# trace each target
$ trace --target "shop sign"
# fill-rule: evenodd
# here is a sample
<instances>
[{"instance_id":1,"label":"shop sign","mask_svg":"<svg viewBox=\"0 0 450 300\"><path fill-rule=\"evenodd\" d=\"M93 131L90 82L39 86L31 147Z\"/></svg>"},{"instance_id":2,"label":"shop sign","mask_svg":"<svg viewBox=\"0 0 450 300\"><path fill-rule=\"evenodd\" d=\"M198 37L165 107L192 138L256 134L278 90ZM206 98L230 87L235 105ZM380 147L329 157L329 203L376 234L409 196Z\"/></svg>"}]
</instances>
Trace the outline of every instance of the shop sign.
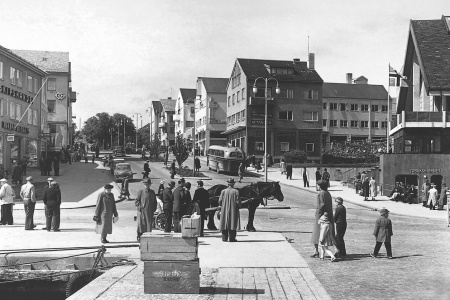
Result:
<instances>
[{"instance_id":1,"label":"shop sign","mask_svg":"<svg viewBox=\"0 0 450 300\"><path fill-rule=\"evenodd\" d=\"M410 173L412 174L429 173L441 173L441 169L410 169Z\"/></svg>"},{"instance_id":2,"label":"shop sign","mask_svg":"<svg viewBox=\"0 0 450 300\"><path fill-rule=\"evenodd\" d=\"M55 98L59 100L63 100L65 98L65 94L61 92L57 92L55 95Z\"/></svg>"},{"instance_id":3,"label":"shop sign","mask_svg":"<svg viewBox=\"0 0 450 300\"><path fill-rule=\"evenodd\" d=\"M252 118L265 118L265 114L263 113L252 113ZM271 118L274 116L271 114L266 115L269 117L267 118Z\"/></svg>"},{"instance_id":4,"label":"shop sign","mask_svg":"<svg viewBox=\"0 0 450 300\"><path fill-rule=\"evenodd\" d=\"M29 132L29 128L24 126L17 126L16 128L16 124L12 123L7 123L9 122L2 121L1 123L1 127L7 129L26 134L30 133Z\"/></svg>"},{"instance_id":5,"label":"shop sign","mask_svg":"<svg viewBox=\"0 0 450 300\"><path fill-rule=\"evenodd\" d=\"M3 85L1 85L0 88L0 93L2 93L10 96L15 98L26 102L30 104L33 99L34 98L23 93L12 89Z\"/></svg>"},{"instance_id":6,"label":"shop sign","mask_svg":"<svg viewBox=\"0 0 450 300\"><path fill-rule=\"evenodd\" d=\"M7 141L9 142L13 142L14 140L14 135L7 135Z\"/></svg>"},{"instance_id":7,"label":"shop sign","mask_svg":"<svg viewBox=\"0 0 450 300\"><path fill-rule=\"evenodd\" d=\"M251 120L251 124L254 125L265 125L265 120ZM268 125L272 125L273 124L271 120L268 120Z\"/></svg>"}]
</instances>

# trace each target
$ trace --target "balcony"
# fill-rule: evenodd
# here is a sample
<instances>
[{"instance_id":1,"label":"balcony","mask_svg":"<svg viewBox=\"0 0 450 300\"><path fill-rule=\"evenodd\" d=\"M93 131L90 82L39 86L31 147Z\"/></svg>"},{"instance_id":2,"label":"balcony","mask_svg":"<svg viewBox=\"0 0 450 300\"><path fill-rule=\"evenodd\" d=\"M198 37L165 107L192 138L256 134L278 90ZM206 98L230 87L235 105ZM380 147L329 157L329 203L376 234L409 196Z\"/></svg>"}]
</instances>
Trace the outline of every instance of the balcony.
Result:
<instances>
[{"instance_id":1,"label":"balcony","mask_svg":"<svg viewBox=\"0 0 450 300\"><path fill-rule=\"evenodd\" d=\"M392 122L391 127L390 135L398 131L402 128L410 127L421 128L443 128L450 127L450 112L442 111L444 112L436 112L420 111L418 112L404 111L400 114L397 114L397 119Z\"/></svg>"},{"instance_id":2,"label":"balcony","mask_svg":"<svg viewBox=\"0 0 450 300\"><path fill-rule=\"evenodd\" d=\"M166 122L159 122L158 124L158 128L162 128L166 127Z\"/></svg>"},{"instance_id":3,"label":"balcony","mask_svg":"<svg viewBox=\"0 0 450 300\"><path fill-rule=\"evenodd\" d=\"M256 106L264 106L265 104L265 98L263 97L250 97L249 100L249 105ZM268 107L270 107L274 105L274 98L269 98L268 97L267 102Z\"/></svg>"}]
</instances>

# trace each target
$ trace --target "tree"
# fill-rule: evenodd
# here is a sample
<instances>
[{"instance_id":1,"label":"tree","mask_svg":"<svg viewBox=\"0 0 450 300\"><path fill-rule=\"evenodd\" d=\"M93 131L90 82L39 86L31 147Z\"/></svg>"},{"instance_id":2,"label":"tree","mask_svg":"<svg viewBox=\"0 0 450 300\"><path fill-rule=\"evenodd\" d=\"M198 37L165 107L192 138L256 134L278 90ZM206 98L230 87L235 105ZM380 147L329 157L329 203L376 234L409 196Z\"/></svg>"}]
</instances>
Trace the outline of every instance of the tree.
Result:
<instances>
[{"instance_id":1,"label":"tree","mask_svg":"<svg viewBox=\"0 0 450 300\"><path fill-rule=\"evenodd\" d=\"M176 138L175 143L172 148L173 154L174 154L177 161L179 167L181 168L182 164L189 156L189 147L186 140L181 133L182 132L178 132Z\"/></svg>"},{"instance_id":2,"label":"tree","mask_svg":"<svg viewBox=\"0 0 450 300\"><path fill-rule=\"evenodd\" d=\"M148 147L150 157L152 157L156 158L160 155L161 147L160 135L155 133L154 138L150 143Z\"/></svg>"}]
</instances>

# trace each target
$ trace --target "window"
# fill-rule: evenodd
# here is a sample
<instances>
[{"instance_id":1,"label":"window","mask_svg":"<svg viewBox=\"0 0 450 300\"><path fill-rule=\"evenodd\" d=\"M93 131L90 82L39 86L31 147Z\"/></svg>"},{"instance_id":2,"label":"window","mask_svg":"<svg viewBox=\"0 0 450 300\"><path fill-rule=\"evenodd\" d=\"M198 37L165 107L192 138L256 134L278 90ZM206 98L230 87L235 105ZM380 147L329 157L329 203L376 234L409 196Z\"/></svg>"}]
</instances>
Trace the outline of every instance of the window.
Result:
<instances>
[{"instance_id":1,"label":"window","mask_svg":"<svg viewBox=\"0 0 450 300\"><path fill-rule=\"evenodd\" d=\"M50 91L55 91L56 89L56 79L54 78L49 78L47 81L47 89Z\"/></svg>"},{"instance_id":2,"label":"window","mask_svg":"<svg viewBox=\"0 0 450 300\"><path fill-rule=\"evenodd\" d=\"M29 76L28 77L28 83L27 81L28 86L28 90L29 92L33 92L33 82L34 84L33 80L33 77Z\"/></svg>"},{"instance_id":3,"label":"window","mask_svg":"<svg viewBox=\"0 0 450 300\"><path fill-rule=\"evenodd\" d=\"M31 125L33 124L33 111L34 110L30 109L28 111L28 124Z\"/></svg>"},{"instance_id":4,"label":"window","mask_svg":"<svg viewBox=\"0 0 450 300\"><path fill-rule=\"evenodd\" d=\"M240 121L240 113L237 113L236 116L236 123L239 123Z\"/></svg>"},{"instance_id":5,"label":"window","mask_svg":"<svg viewBox=\"0 0 450 300\"><path fill-rule=\"evenodd\" d=\"M0 61L0 80L3 80L3 63L4 62Z\"/></svg>"},{"instance_id":6,"label":"window","mask_svg":"<svg viewBox=\"0 0 450 300\"><path fill-rule=\"evenodd\" d=\"M51 113L55 113L56 100L47 100L47 104L48 112Z\"/></svg>"},{"instance_id":7,"label":"window","mask_svg":"<svg viewBox=\"0 0 450 300\"><path fill-rule=\"evenodd\" d=\"M344 103L340 103L340 111L345 111L346 109L346 104Z\"/></svg>"},{"instance_id":8,"label":"window","mask_svg":"<svg viewBox=\"0 0 450 300\"><path fill-rule=\"evenodd\" d=\"M190 107L190 114L193 115L195 114L195 107Z\"/></svg>"},{"instance_id":9,"label":"window","mask_svg":"<svg viewBox=\"0 0 450 300\"><path fill-rule=\"evenodd\" d=\"M277 68L273 67L275 68L271 68L271 74L287 74L292 75L293 73L293 69L289 68Z\"/></svg>"},{"instance_id":10,"label":"window","mask_svg":"<svg viewBox=\"0 0 450 300\"><path fill-rule=\"evenodd\" d=\"M289 142L281 142L281 152L289 152Z\"/></svg>"},{"instance_id":11,"label":"window","mask_svg":"<svg viewBox=\"0 0 450 300\"><path fill-rule=\"evenodd\" d=\"M388 106L386 105L382 105L382 112L387 112L388 110Z\"/></svg>"},{"instance_id":12,"label":"window","mask_svg":"<svg viewBox=\"0 0 450 300\"><path fill-rule=\"evenodd\" d=\"M228 106L231 106L231 96L228 96Z\"/></svg>"},{"instance_id":13,"label":"window","mask_svg":"<svg viewBox=\"0 0 450 300\"><path fill-rule=\"evenodd\" d=\"M323 105L323 109L326 110L327 108L327 103L324 102Z\"/></svg>"},{"instance_id":14,"label":"window","mask_svg":"<svg viewBox=\"0 0 450 300\"><path fill-rule=\"evenodd\" d=\"M379 128L379 122L377 121L371 121L371 128Z\"/></svg>"},{"instance_id":15,"label":"window","mask_svg":"<svg viewBox=\"0 0 450 300\"><path fill-rule=\"evenodd\" d=\"M239 102L240 102L240 91L237 91L236 96L236 101Z\"/></svg>"},{"instance_id":16,"label":"window","mask_svg":"<svg viewBox=\"0 0 450 300\"><path fill-rule=\"evenodd\" d=\"M327 125L327 119L323 119L323 123L322 121L323 125L321 126L326 127Z\"/></svg>"},{"instance_id":17,"label":"window","mask_svg":"<svg viewBox=\"0 0 450 300\"><path fill-rule=\"evenodd\" d=\"M381 127L382 129L386 129L387 127L387 121L382 121L381 123Z\"/></svg>"},{"instance_id":18,"label":"window","mask_svg":"<svg viewBox=\"0 0 450 300\"><path fill-rule=\"evenodd\" d=\"M358 104L350 104L350 110L353 111L358 111Z\"/></svg>"},{"instance_id":19,"label":"window","mask_svg":"<svg viewBox=\"0 0 450 300\"><path fill-rule=\"evenodd\" d=\"M348 127L348 121L346 120L340 120L340 127Z\"/></svg>"},{"instance_id":20,"label":"window","mask_svg":"<svg viewBox=\"0 0 450 300\"><path fill-rule=\"evenodd\" d=\"M353 128L358 128L358 121L352 121L354 120L350 121L350 127Z\"/></svg>"},{"instance_id":21,"label":"window","mask_svg":"<svg viewBox=\"0 0 450 300\"><path fill-rule=\"evenodd\" d=\"M306 121L318 121L318 112L304 112L303 115L303 120Z\"/></svg>"},{"instance_id":22,"label":"window","mask_svg":"<svg viewBox=\"0 0 450 300\"><path fill-rule=\"evenodd\" d=\"M241 111L241 118L243 122L245 119L245 109Z\"/></svg>"},{"instance_id":23,"label":"window","mask_svg":"<svg viewBox=\"0 0 450 300\"><path fill-rule=\"evenodd\" d=\"M368 121L361 121L361 128L368 128Z\"/></svg>"},{"instance_id":24,"label":"window","mask_svg":"<svg viewBox=\"0 0 450 300\"><path fill-rule=\"evenodd\" d=\"M194 125L194 121L187 121L185 122L186 126L187 127L193 127Z\"/></svg>"},{"instance_id":25,"label":"window","mask_svg":"<svg viewBox=\"0 0 450 300\"><path fill-rule=\"evenodd\" d=\"M370 111L369 110L369 105L367 104L362 104L361 107L361 111L366 112Z\"/></svg>"},{"instance_id":26,"label":"window","mask_svg":"<svg viewBox=\"0 0 450 300\"><path fill-rule=\"evenodd\" d=\"M232 97L232 105L236 104L235 103L235 94L233 94Z\"/></svg>"},{"instance_id":27,"label":"window","mask_svg":"<svg viewBox=\"0 0 450 300\"><path fill-rule=\"evenodd\" d=\"M264 142L255 142L255 150L260 151L264 151Z\"/></svg>"},{"instance_id":28,"label":"window","mask_svg":"<svg viewBox=\"0 0 450 300\"><path fill-rule=\"evenodd\" d=\"M303 93L303 98L306 99L313 100L317 100L318 98L318 91L316 90L304 90Z\"/></svg>"},{"instance_id":29,"label":"window","mask_svg":"<svg viewBox=\"0 0 450 300\"><path fill-rule=\"evenodd\" d=\"M22 115L22 106L20 104L16 104L16 116L15 116L17 121L19 121L21 119Z\"/></svg>"},{"instance_id":30,"label":"window","mask_svg":"<svg viewBox=\"0 0 450 300\"><path fill-rule=\"evenodd\" d=\"M254 97L258 97L263 98L265 97L265 89L263 88L259 88L258 87L256 95L254 92ZM267 89L267 95L268 99L272 98L271 92L271 88L269 86Z\"/></svg>"},{"instance_id":31,"label":"window","mask_svg":"<svg viewBox=\"0 0 450 300\"><path fill-rule=\"evenodd\" d=\"M12 67L10 67L10 81L11 85L16 85L16 69Z\"/></svg>"},{"instance_id":32,"label":"window","mask_svg":"<svg viewBox=\"0 0 450 300\"><path fill-rule=\"evenodd\" d=\"M205 115L202 119L202 125L206 124L206 117Z\"/></svg>"},{"instance_id":33,"label":"window","mask_svg":"<svg viewBox=\"0 0 450 300\"><path fill-rule=\"evenodd\" d=\"M52 124L48 124L50 131L50 133L56 133L57 132L56 127L56 125Z\"/></svg>"},{"instance_id":34,"label":"window","mask_svg":"<svg viewBox=\"0 0 450 300\"><path fill-rule=\"evenodd\" d=\"M293 112L291 111L279 111L279 114L278 119L283 120L293 120Z\"/></svg>"},{"instance_id":35,"label":"window","mask_svg":"<svg viewBox=\"0 0 450 300\"><path fill-rule=\"evenodd\" d=\"M10 120L11 119L13 119L14 121L15 117L15 103L11 101L9 107Z\"/></svg>"},{"instance_id":36,"label":"window","mask_svg":"<svg viewBox=\"0 0 450 300\"><path fill-rule=\"evenodd\" d=\"M231 124L231 117L227 117L227 123L229 127Z\"/></svg>"},{"instance_id":37,"label":"window","mask_svg":"<svg viewBox=\"0 0 450 300\"><path fill-rule=\"evenodd\" d=\"M314 147L315 149L314 145L316 144L312 143L306 143L306 152L314 152Z\"/></svg>"},{"instance_id":38,"label":"window","mask_svg":"<svg viewBox=\"0 0 450 300\"><path fill-rule=\"evenodd\" d=\"M175 127L170 127L170 133L173 134L175 133Z\"/></svg>"},{"instance_id":39,"label":"window","mask_svg":"<svg viewBox=\"0 0 450 300\"><path fill-rule=\"evenodd\" d=\"M242 101L245 101L245 88L243 88L242 91Z\"/></svg>"},{"instance_id":40,"label":"window","mask_svg":"<svg viewBox=\"0 0 450 300\"><path fill-rule=\"evenodd\" d=\"M236 114L233 114L232 117L232 124L235 124L236 120Z\"/></svg>"},{"instance_id":41,"label":"window","mask_svg":"<svg viewBox=\"0 0 450 300\"><path fill-rule=\"evenodd\" d=\"M379 109L378 105L371 105L371 111L373 112L377 112Z\"/></svg>"},{"instance_id":42,"label":"window","mask_svg":"<svg viewBox=\"0 0 450 300\"><path fill-rule=\"evenodd\" d=\"M337 104L338 103L330 103L330 110L337 110L337 106L338 108Z\"/></svg>"},{"instance_id":43,"label":"window","mask_svg":"<svg viewBox=\"0 0 450 300\"><path fill-rule=\"evenodd\" d=\"M2 99L0 99L0 116L4 116L6 112L6 106L5 108L6 100Z\"/></svg>"},{"instance_id":44,"label":"window","mask_svg":"<svg viewBox=\"0 0 450 300\"><path fill-rule=\"evenodd\" d=\"M291 99L295 98L294 97L294 90L292 89L287 89L286 92L286 98Z\"/></svg>"},{"instance_id":45,"label":"window","mask_svg":"<svg viewBox=\"0 0 450 300\"><path fill-rule=\"evenodd\" d=\"M337 121L338 120L330 120L330 127L337 127L337 123L338 125Z\"/></svg>"},{"instance_id":46,"label":"window","mask_svg":"<svg viewBox=\"0 0 450 300\"><path fill-rule=\"evenodd\" d=\"M16 82L18 87L22 87L23 85L23 72L19 70L16 70Z\"/></svg>"},{"instance_id":47,"label":"window","mask_svg":"<svg viewBox=\"0 0 450 300\"><path fill-rule=\"evenodd\" d=\"M33 125L38 126L38 113L37 115L38 111L37 110L33 110Z\"/></svg>"},{"instance_id":48,"label":"window","mask_svg":"<svg viewBox=\"0 0 450 300\"><path fill-rule=\"evenodd\" d=\"M38 80L35 78L33 78L33 92L36 93L38 92ZM45 98L43 97L42 97L43 99Z\"/></svg>"}]
</instances>

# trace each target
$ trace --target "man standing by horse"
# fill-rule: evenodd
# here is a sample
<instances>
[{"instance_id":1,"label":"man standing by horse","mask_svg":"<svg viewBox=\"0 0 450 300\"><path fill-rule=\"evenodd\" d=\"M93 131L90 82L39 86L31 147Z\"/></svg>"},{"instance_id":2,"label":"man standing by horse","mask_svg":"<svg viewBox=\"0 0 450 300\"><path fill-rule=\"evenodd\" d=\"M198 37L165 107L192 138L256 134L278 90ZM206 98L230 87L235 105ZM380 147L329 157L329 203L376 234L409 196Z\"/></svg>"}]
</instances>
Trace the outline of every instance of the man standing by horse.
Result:
<instances>
[{"instance_id":1,"label":"man standing by horse","mask_svg":"<svg viewBox=\"0 0 450 300\"><path fill-rule=\"evenodd\" d=\"M220 228L222 232L222 241L228 241L228 237L230 242L237 242L236 237L236 231L240 229L240 217L239 210L241 203L238 190L234 189L235 181L232 177L228 181L228 188L222 191L219 198L219 205L221 209Z\"/></svg>"},{"instance_id":2,"label":"man standing by horse","mask_svg":"<svg viewBox=\"0 0 450 300\"><path fill-rule=\"evenodd\" d=\"M181 232L181 224L180 224L184 209L186 196L185 184L185 180L186 179L182 178L178 181L178 185L173 192L173 218L174 232Z\"/></svg>"},{"instance_id":3,"label":"man standing by horse","mask_svg":"<svg viewBox=\"0 0 450 300\"><path fill-rule=\"evenodd\" d=\"M208 191L203 188L203 181L199 180L198 182L197 180L197 188L194 194L194 198L192 199L197 202L198 202L200 208L201 216L201 230L200 237L204 236L204 222L206 218L206 208L210 207L209 202L209 196Z\"/></svg>"}]
</instances>

